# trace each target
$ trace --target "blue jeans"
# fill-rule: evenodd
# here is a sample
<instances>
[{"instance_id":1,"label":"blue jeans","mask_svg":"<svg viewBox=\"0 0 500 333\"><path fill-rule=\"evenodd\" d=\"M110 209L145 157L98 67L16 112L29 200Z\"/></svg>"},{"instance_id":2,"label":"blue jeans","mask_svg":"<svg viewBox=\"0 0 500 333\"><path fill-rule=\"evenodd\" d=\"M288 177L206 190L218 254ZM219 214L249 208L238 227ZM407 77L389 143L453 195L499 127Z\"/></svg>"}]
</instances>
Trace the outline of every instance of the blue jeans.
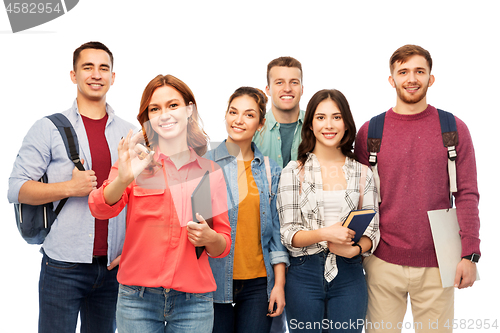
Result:
<instances>
[{"instance_id":1,"label":"blue jeans","mask_svg":"<svg viewBox=\"0 0 500 333\"><path fill-rule=\"evenodd\" d=\"M324 266L327 256L327 252L322 252L318 254L295 257L290 257L290 265L287 275L287 279L285 287L286 303L286 315L290 332L320 332L324 329L328 329L330 333L334 331L345 332L362 332L367 306L367 290L361 258L357 256L351 259L337 256L336 260L339 274L329 283L324 278Z\"/></svg>"},{"instance_id":2,"label":"blue jeans","mask_svg":"<svg viewBox=\"0 0 500 333\"><path fill-rule=\"evenodd\" d=\"M214 333L256 333L254 332L264 333L269 332L272 324L272 317L267 316L268 312L267 279L263 277L259 278L246 280L233 280L233 298L234 306L230 303L214 303Z\"/></svg>"},{"instance_id":3,"label":"blue jeans","mask_svg":"<svg viewBox=\"0 0 500 333\"><path fill-rule=\"evenodd\" d=\"M212 293L187 293L170 289L120 285L118 296L117 315L117 325L119 333L135 333L139 332L156 333L178 332L187 333L211 333L213 325L213 302Z\"/></svg>"},{"instance_id":4,"label":"blue jeans","mask_svg":"<svg viewBox=\"0 0 500 333\"><path fill-rule=\"evenodd\" d=\"M108 271L106 257L94 258L92 264L71 263L54 260L44 254L42 259L39 286L39 332L75 332L79 313L81 318L81 332L104 333L114 333L116 328L115 316L118 287L116 276L118 268Z\"/></svg>"}]
</instances>

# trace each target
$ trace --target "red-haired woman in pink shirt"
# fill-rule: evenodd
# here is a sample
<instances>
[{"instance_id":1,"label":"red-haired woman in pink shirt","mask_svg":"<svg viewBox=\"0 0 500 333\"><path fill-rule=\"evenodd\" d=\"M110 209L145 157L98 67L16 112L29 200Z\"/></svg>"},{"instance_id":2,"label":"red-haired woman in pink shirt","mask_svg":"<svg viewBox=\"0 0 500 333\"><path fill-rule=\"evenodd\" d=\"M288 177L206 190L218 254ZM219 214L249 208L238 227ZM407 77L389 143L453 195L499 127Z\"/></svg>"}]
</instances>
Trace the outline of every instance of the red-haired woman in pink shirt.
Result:
<instances>
[{"instance_id":1,"label":"red-haired woman in pink shirt","mask_svg":"<svg viewBox=\"0 0 500 333\"><path fill-rule=\"evenodd\" d=\"M231 241L227 209L226 188L222 172L215 163L201 157L207 150L207 136L201 128L193 94L185 83L170 75L159 75L148 84L143 93L138 117L148 149L142 148L146 153L139 157L135 152L140 146L134 145L140 135L130 134L119 143L119 158L102 187L91 194L89 201L93 215L100 218L115 216L127 205L127 229L118 275L120 286L117 309L117 324L119 332L211 332L213 323L212 293L217 288L208 261L208 257L224 257L229 253ZM211 200L213 217L213 230L200 216L201 223L193 223L190 197L205 171L210 171ZM205 246L205 250L197 260L195 247Z\"/></svg>"}]
</instances>

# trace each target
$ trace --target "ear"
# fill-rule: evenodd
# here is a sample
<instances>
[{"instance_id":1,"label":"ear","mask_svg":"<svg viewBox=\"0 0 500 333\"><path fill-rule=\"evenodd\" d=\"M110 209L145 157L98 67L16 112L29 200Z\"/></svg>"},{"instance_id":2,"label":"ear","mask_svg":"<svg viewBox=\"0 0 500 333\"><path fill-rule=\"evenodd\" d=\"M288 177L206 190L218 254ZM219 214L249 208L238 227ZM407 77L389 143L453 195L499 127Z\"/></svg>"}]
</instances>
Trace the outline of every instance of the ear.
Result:
<instances>
[{"instance_id":1,"label":"ear","mask_svg":"<svg viewBox=\"0 0 500 333\"><path fill-rule=\"evenodd\" d=\"M114 84L115 76L115 72L112 72L111 82L110 85L113 85Z\"/></svg>"},{"instance_id":2,"label":"ear","mask_svg":"<svg viewBox=\"0 0 500 333\"><path fill-rule=\"evenodd\" d=\"M435 79L434 75L430 75L428 86L429 87L431 87L435 81Z\"/></svg>"},{"instance_id":3,"label":"ear","mask_svg":"<svg viewBox=\"0 0 500 333\"><path fill-rule=\"evenodd\" d=\"M73 70L71 70L70 73L70 77L71 81L75 84L77 83L76 80L76 72Z\"/></svg>"},{"instance_id":4,"label":"ear","mask_svg":"<svg viewBox=\"0 0 500 333\"><path fill-rule=\"evenodd\" d=\"M194 108L195 108L195 106L192 102L188 102L190 103L188 104L186 112L187 112L187 116L190 117L192 116Z\"/></svg>"},{"instance_id":5,"label":"ear","mask_svg":"<svg viewBox=\"0 0 500 333\"><path fill-rule=\"evenodd\" d=\"M259 127L258 127L257 131L259 131L263 128L264 124L265 126L266 118L263 118L261 122Z\"/></svg>"},{"instance_id":6,"label":"ear","mask_svg":"<svg viewBox=\"0 0 500 333\"><path fill-rule=\"evenodd\" d=\"M271 97L270 89L269 86L266 86L265 90L267 95L270 97Z\"/></svg>"},{"instance_id":7,"label":"ear","mask_svg":"<svg viewBox=\"0 0 500 333\"><path fill-rule=\"evenodd\" d=\"M392 87L395 88L396 88L396 85L394 80L392 76L393 75L389 76L388 80Z\"/></svg>"}]
</instances>

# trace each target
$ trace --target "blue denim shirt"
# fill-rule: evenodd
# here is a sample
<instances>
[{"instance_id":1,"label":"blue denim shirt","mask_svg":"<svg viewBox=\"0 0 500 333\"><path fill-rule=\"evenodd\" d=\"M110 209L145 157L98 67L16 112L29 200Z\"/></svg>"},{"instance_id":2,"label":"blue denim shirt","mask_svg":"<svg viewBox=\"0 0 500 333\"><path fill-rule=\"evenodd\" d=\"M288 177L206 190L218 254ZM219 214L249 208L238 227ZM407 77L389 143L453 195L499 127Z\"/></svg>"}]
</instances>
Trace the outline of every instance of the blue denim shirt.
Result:
<instances>
[{"instance_id":1,"label":"blue denim shirt","mask_svg":"<svg viewBox=\"0 0 500 333\"><path fill-rule=\"evenodd\" d=\"M252 173L260 195L261 242L267 276L267 287L268 299L274 284L274 274L273 265L283 263L288 267L289 263L288 252L281 242L279 218L276 206L276 196L281 170L277 163L270 159L271 172L272 176L271 193L269 193L269 189L265 166L264 157L253 142L252 149L254 153L254 158L251 164ZM226 181L228 196L228 207L232 241L230 254L223 258L208 258L217 284L217 289L214 293L214 303L231 303L233 299L233 270L234 248L238 215L238 201L237 162L235 157L229 154L224 140L216 149L208 152L205 157L216 162L223 170Z\"/></svg>"},{"instance_id":2,"label":"blue denim shirt","mask_svg":"<svg viewBox=\"0 0 500 333\"><path fill-rule=\"evenodd\" d=\"M49 183L65 182L72 178L73 163L68 157L63 140L58 130L50 120L44 117L36 122L30 129L24 139L15 161L9 180L8 200L12 203L18 203L19 190L24 183L29 180L39 180L46 171ZM70 197L56 219L43 244L43 250L51 259L67 262L92 263L95 220L91 214L88 205L88 196L84 197ZM118 158L117 146L121 138L127 135L128 131L136 127L115 115L111 106L105 105L108 116L105 132L113 164ZM92 160L86 132L75 100L71 108L63 112L72 124L78 137L80 158L84 160L84 166L86 170L92 169ZM108 233L108 264L121 254L125 233L125 225L126 209L118 216L109 220ZM54 208L58 205L59 201L55 201Z\"/></svg>"}]
</instances>

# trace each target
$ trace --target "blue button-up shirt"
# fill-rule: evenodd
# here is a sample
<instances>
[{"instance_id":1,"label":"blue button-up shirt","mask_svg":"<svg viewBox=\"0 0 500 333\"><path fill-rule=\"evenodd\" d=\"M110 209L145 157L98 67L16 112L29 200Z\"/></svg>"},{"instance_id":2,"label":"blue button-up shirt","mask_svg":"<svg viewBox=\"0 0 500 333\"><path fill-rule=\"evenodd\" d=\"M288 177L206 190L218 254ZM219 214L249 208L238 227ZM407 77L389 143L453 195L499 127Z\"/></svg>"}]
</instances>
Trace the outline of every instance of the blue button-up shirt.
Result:
<instances>
[{"instance_id":1,"label":"blue button-up shirt","mask_svg":"<svg viewBox=\"0 0 500 333\"><path fill-rule=\"evenodd\" d=\"M282 155L281 146L280 123L276 121L272 110L268 110L265 117L266 121L262 129L256 132L253 138L253 140L264 156L268 156L272 159L277 162L280 167L284 168ZM301 110L299 116L296 128L294 133L291 151L291 161L297 160L298 148L301 141L301 135L303 120L305 115L305 111Z\"/></svg>"},{"instance_id":2,"label":"blue button-up shirt","mask_svg":"<svg viewBox=\"0 0 500 333\"><path fill-rule=\"evenodd\" d=\"M279 219L276 207L276 195L281 172L281 168L270 158L271 180L271 194L269 189L265 166L264 157L253 142L252 149L254 153L254 158L251 163L252 174L259 192L260 206L261 242L265 266L267 274L267 292L269 297L274 284L274 274L273 265L283 263L288 267L289 263L288 252L281 242ZM233 299L233 271L234 249L237 225L239 196L237 176L237 159L228 152L225 139L215 150L208 151L205 157L216 162L223 170L227 186L228 200L228 210L231 229L231 237L232 241L230 254L224 258L208 258L217 284L217 289L214 293L214 302L221 303L231 303Z\"/></svg>"},{"instance_id":3,"label":"blue button-up shirt","mask_svg":"<svg viewBox=\"0 0 500 333\"><path fill-rule=\"evenodd\" d=\"M9 181L8 199L12 203L18 203L19 190L24 183L29 180L39 180L46 172L49 183L57 183L71 180L74 164L69 158L62 138L59 131L49 119L44 117L36 122L27 133L15 161ZM88 205L88 196L83 197L70 197L59 214L43 244L43 250L52 259L68 262L91 263L93 254L95 218L91 215ZM105 105L108 116L105 132L113 163L118 159L117 147L121 138L126 136L130 129L134 129L133 125L116 116L111 106ZM83 121L78 111L76 99L71 108L63 112L73 126L78 138L80 158L84 160L84 166L86 170L92 169L92 160L88 140ZM120 215L109 220L108 233L108 264L121 254L125 233L125 222L126 212L125 209ZM54 208L58 205L59 201L55 201Z\"/></svg>"}]
</instances>

